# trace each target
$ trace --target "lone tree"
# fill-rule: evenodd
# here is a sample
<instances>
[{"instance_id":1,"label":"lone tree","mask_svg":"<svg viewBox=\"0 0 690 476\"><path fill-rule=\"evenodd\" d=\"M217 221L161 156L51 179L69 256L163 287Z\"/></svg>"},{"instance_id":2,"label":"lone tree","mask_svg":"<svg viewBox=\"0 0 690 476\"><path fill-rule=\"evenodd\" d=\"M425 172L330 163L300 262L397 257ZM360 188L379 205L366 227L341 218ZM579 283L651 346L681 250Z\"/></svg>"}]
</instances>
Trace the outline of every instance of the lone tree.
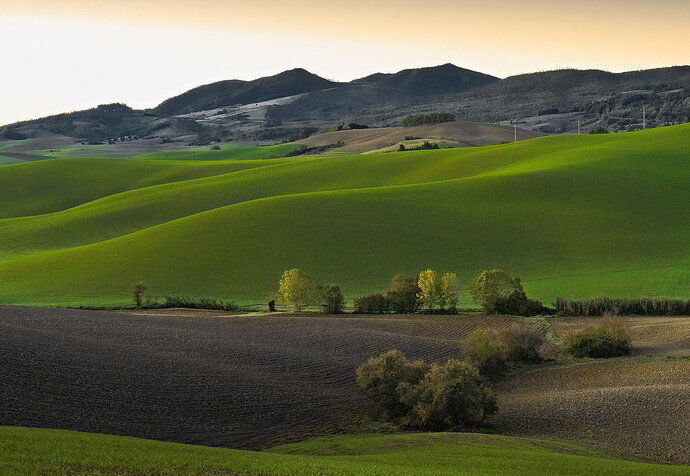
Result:
<instances>
[{"instance_id":1,"label":"lone tree","mask_svg":"<svg viewBox=\"0 0 690 476\"><path fill-rule=\"evenodd\" d=\"M142 307L143 296L148 287L145 283L139 281L132 285L130 290L133 303L138 308Z\"/></svg>"},{"instance_id":2,"label":"lone tree","mask_svg":"<svg viewBox=\"0 0 690 476\"><path fill-rule=\"evenodd\" d=\"M497 311L497 304L502 300L506 299L514 293L524 293L520 279L516 277L512 277L504 271L499 269L491 269L483 272L474 279L471 284L471 293L474 301L480 304L486 313L493 313Z\"/></svg>"},{"instance_id":3,"label":"lone tree","mask_svg":"<svg viewBox=\"0 0 690 476\"><path fill-rule=\"evenodd\" d=\"M345 304L345 300L339 285L329 284L327 285L317 287L317 293L320 299L323 311L327 314L342 314Z\"/></svg>"},{"instance_id":4,"label":"lone tree","mask_svg":"<svg viewBox=\"0 0 690 476\"><path fill-rule=\"evenodd\" d=\"M440 302L441 294L441 284L436 272L431 269L428 269L419 273L417 284L420 290L417 295L418 298L422 305L427 307L428 311L433 311L438 303Z\"/></svg>"},{"instance_id":5,"label":"lone tree","mask_svg":"<svg viewBox=\"0 0 690 476\"><path fill-rule=\"evenodd\" d=\"M314 301L315 289L311 277L304 273L298 268L293 268L284 272L279 283L279 295L282 300L289 303L295 312L300 312Z\"/></svg>"}]
</instances>

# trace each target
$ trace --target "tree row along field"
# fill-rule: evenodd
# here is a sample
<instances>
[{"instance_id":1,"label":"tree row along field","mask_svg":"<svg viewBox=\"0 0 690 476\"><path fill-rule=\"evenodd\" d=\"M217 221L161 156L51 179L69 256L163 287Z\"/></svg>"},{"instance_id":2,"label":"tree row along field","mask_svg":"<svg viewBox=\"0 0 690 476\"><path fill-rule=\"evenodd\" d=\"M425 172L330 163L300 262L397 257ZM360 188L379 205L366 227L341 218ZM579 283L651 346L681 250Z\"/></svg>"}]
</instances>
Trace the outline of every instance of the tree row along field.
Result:
<instances>
[{"instance_id":1,"label":"tree row along field","mask_svg":"<svg viewBox=\"0 0 690 476\"><path fill-rule=\"evenodd\" d=\"M127 289L134 281L148 282L151 296L184 295L264 303L283 270L298 266L321 283L337 282L347 297L381 291L394 273L414 274L428 267L456 272L465 290L470 277L495 266L522 277L528 294L548 304L555 298L686 296L689 282L690 124L624 134L546 137L499 146L331 157L303 157L263 160L54 159L0 168L0 237L0 302L32 304L120 304L128 301ZM469 302L465 291L460 303Z\"/></svg>"},{"instance_id":2,"label":"tree row along field","mask_svg":"<svg viewBox=\"0 0 690 476\"><path fill-rule=\"evenodd\" d=\"M0 425L58 428L236 448L263 448L316 435L352 430L352 424L365 406L365 396L355 385L355 369L368 358L394 348L411 357L438 362L461 357L460 342L475 330L500 331L514 325L517 318L490 316L394 316L340 317L272 315L243 315L205 311L173 310L140 310L132 313L40 308L1 307L0 312L0 345L3 350ZM676 463L690 463L686 447L688 422L682 406L689 396L687 351L690 340L688 318L624 318L633 341L633 357L593 363L566 362L565 367L549 365L518 373L497 388L499 411L488 423L505 432L588 441L612 451ZM553 332L560 333L591 324L591 318L550 319Z\"/></svg>"}]
</instances>

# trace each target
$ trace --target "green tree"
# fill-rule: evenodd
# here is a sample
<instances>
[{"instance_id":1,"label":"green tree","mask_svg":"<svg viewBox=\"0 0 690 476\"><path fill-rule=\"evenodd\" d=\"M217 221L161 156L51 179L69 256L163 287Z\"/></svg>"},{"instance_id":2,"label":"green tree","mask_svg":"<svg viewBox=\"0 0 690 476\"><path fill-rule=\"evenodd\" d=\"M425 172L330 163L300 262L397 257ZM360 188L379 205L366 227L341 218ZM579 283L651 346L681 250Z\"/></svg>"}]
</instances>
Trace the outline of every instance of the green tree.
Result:
<instances>
[{"instance_id":1,"label":"green tree","mask_svg":"<svg viewBox=\"0 0 690 476\"><path fill-rule=\"evenodd\" d=\"M318 287L318 294L320 298L323 311L327 314L341 314L343 311L345 300L343 295L339 286L332 284Z\"/></svg>"},{"instance_id":2,"label":"green tree","mask_svg":"<svg viewBox=\"0 0 690 476\"><path fill-rule=\"evenodd\" d=\"M422 305L426 306L429 311L433 311L436 306L439 302L441 297L441 283L436 272L431 269L427 269L419 273L417 283L420 290L417 295L418 298Z\"/></svg>"},{"instance_id":3,"label":"green tree","mask_svg":"<svg viewBox=\"0 0 690 476\"><path fill-rule=\"evenodd\" d=\"M415 277L405 276L401 274L397 274L392 278L391 285L386 296L391 311L395 313L410 314L418 311L420 304L418 296L420 290Z\"/></svg>"},{"instance_id":4,"label":"green tree","mask_svg":"<svg viewBox=\"0 0 690 476\"><path fill-rule=\"evenodd\" d=\"M298 268L293 268L284 272L279 283L279 295L282 300L289 303L295 312L300 312L306 307L313 303L315 292L314 286L311 277L304 273Z\"/></svg>"},{"instance_id":5,"label":"green tree","mask_svg":"<svg viewBox=\"0 0 690 476\"><path fill-rule=\"evenodd\" d=\"M440 281L440 303L442 308L450 311L454 311L456 310L458 298L460 290L460 283L456 274L451 272L443 274Z\"/></svg>"},{"instance_id":6,"label":"green tree","mask_svg":"<svg viewBox=\"0 0 690 476\"><path fill-rule=\"evenodd\" d=\"M496 305L500 300L508 298L512 293L519 292L524 292L519 278L513 278L504 271L499 269L491 269L483 272L474 279L471 284L471 293L474 301L481 305L485 312L490 313L496 312Z\"/></svg>"}]
</instances>

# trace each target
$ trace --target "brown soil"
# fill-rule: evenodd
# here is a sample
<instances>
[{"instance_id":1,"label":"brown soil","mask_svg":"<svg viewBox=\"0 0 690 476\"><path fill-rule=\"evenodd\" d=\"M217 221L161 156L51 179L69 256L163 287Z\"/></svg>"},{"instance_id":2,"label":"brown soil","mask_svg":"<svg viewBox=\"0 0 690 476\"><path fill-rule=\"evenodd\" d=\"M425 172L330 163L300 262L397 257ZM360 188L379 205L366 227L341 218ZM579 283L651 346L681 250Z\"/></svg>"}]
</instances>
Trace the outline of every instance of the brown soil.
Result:
<instances>
[{"instance_id":1,"label":"brown soil","mask_svg":"<svg viewBox=\"0 0 690 476\"><path fill-rule=\"evenodd\" d=\"M452 139L466 145L492 145L502 142L512 142L514 138L514 129L508 126L471 122L458 121L438 124L409 127L394 127L363 129L327 132L315 135L297 142L309 146L322 146L336 143L341 140L346 145L337 151L360 152L387 147L401 141L407 136L423 138ZM518 128L518 139L523 140L538 137L543 134Z\"/></svg>"},{"instance_id":2,"label":"brown soil","mask_svg":"<svg viewBox=\"0 0 690 476\"><path fill-rule=\"evenodd\" d=\"M311 435L341 431L366 402L354 383L354 368L369 357L395 347L409 355L437 361L459 356L458 341L478 327L500 330L513 324L516 318L488 316L336 316L240 315L222 312L177 310L131 312L109 312L35 308L0 307L0 377L0 424L60 428L238 448L261 448ZM690 380L690 360L653 360L641 358L562 367L553 366L519 374L499 389L501 409L495 423L510 433L589 439L589 432L602 431L591 438L617 450L675 462L690 462L687 452L681 448L688 432L687 405ZM671 335L687 332L690 318L638 318L638 329L656 322ZM652 347L663 353L663 332L638 331L638 336L650 335ZM670 340L669 353L679 353L680 341ZM570 319L554 326L569 326Z\"/></svg>"}]
</instances>

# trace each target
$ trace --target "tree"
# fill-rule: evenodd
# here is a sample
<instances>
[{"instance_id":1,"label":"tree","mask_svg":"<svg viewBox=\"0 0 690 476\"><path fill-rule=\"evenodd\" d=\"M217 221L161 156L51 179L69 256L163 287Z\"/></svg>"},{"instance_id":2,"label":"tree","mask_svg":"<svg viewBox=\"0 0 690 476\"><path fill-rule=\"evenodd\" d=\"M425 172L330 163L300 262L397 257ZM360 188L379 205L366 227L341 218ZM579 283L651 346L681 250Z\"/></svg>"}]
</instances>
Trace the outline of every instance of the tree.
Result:
<instances>
[{"instance_id":1,"label":"tree","mask_svg":"<svg viewBox=\"0 0 690 476\"><path fill-rule=\"evenodd\" d=\"M315 291L311 277L304 273L298 268L293 268L284 272L279 283L279 295L282 300L288 302L293 308L294 312L300 312L313 302Z\"/></svg>"},{"instance_id":2,"label":"tree","mask_svg":"<svg viewBox=\"0 0 690 476\"><path fill-rule=\"evenodd\" d=\"M418 296L420 290L415 277L405 276L401 274L397 274L393 278L389 289L386 296L391 310L396 313L407 314L414 313L419 309L420 303Z\"/></svg>"},{"instance_id":3,"label":"tree","mask_svg":"<svg viewBox=\"0 0 690 476\"><path fill-rule=\"evenodd\" d=\"M417 384L402 383L398 388L401 403L412 409L402 420L402 424L406 427L414 429L438 431L477 425L497 411L496 399L492 391L485 386L478 371L467 363L455 360L449 360L445 365L434 363L421 381Z\"/></svg>"},{"instance_id":4,"label":"tree","mask_svg":"<svg viewBox=\"0 0 690 476\"><path fill-rule=\"evenodd\" d=\"M136 307L139 308L142 306L143 296L148 287L145 283L139 281L132 285L130 290L133 302Z\"/></svg>"},{"instance_id":5,"label":"tree","mask_svg":"<svg viewBox=\"0 0 690 476\"><path fill-rule=\"evenodd\" d=\"M389 419L398 419L410 411L409 407L401 402L398 387L403 383L414 386L423 378L428 366L419 360L415 361L408 360L404 354L397 350L392 350L371 358L356 369L356 379L358 386L366 392L370 400L375 405L379 416Z\"/></svg>"},{"instance_id":6,"label":"tree","mask_svg":"<svg viewBox=\"0 0 690 476\"><path fill-rule=\"evenodd\" d=\"M339 286L332 284L318 287L318 294L320 298L323 311L327 314L341 314L343 311L345 300L343 295Z\"/></svg>"},{"instance_id":7,"label":"tree","mask_svg":"<svg viewBox=\"0 0 690 476\"><path fill-rule=\"evenodd\" d=\"M458 298L460 290L460 283L456 274L451 272L443 274L440 281L440 303L442 308L450 311L454 311L456 310Z\"/></svg>"},{"instance_id":8,"label":"tree","mask_svg":"<svg viewBox=\"0 0 690 476\"><path fill-rule=\"evenodd\" d=\"M441 297L441 284L436 272L431 269L428 269L419 273L417 284L420 290L417 294L417 296L422 305L425 305L429 311L433 311L436 306L439 302Z\"/></svg>"},{"instance_id":9,"label":"tree","mask_svg":"<svg viewBox=\"0 0 690 476\"><path fill-rule=\"evenodd\" d=\"M463 354L463 360L477 369L480 374L490 381L496 381L502 378L508 372L509 367L504 350L499 342L494 338L482 330L478 329L468 336L461 345L461 349Z\"/></svg>"},{"instance_id":10,"label":"tree","mask_svg":"<svg viewBox=\"0 0 690 476\"><path fill-rule=\"evenodd\" d=\"M515 292L524 292L519 278L513 278L504 271L497 269L491 269L483 272L474 279L471 284L471 293L474 300L481 305L485 312L490 313L496 312L496 306L500 299L505 299Z\"/></svg>"}]
</instances>

